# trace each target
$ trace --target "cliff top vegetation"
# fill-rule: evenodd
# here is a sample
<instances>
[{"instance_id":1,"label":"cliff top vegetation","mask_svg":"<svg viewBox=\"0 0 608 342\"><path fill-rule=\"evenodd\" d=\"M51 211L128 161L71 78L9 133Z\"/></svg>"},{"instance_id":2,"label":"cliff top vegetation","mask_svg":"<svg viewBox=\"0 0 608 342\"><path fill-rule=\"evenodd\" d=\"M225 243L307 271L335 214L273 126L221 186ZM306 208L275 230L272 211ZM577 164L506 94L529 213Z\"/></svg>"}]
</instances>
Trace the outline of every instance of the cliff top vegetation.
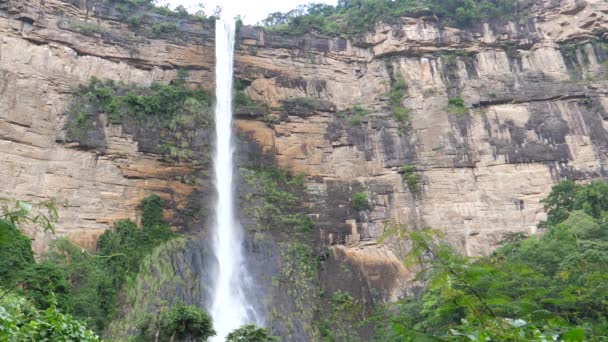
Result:
<instances>
[{"instance_id":1,"label":"cliff top vegetation","mask_svg":"<svg viewBox=\"0 0 608 342\"><path fill-rule=\"evenodd\" d=\"M337 36L353 37L372 30L375 24L379 22L393 22L403 15L433 15L442 20L447 24L459 27L464 27L484 19L505 18L511 18L513 14L518 12L518 2L511 0L339 0L336 6L319 3L311 3L299 6L295 9L284 13L280 12L271 13L263 22L264 26L270 30L293 35L314 32Z\"/></svg>"}]
</instances>

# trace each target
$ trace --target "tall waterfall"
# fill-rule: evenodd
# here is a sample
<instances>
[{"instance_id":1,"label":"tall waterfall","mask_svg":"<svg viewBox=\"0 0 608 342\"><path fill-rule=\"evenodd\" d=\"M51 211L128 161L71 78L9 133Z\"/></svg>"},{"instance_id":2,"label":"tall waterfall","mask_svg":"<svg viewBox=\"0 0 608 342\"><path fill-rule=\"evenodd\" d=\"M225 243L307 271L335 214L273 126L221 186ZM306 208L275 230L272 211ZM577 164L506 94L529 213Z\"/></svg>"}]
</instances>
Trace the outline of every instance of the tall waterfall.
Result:
<instances>
[{"instance_id":1,"label":"tall waterfall","mask_svg":"<svg viewBox=\"0 0 608 342\"><path fill-rule=\"evenodd\" d=\"M225 336L231 331L246 323L257 323L255 312L245 296L245 290L248 282L247 271L244 266L242 248L242 230L235 216L234 210L232 120L232 90L235 25L233 21L217 20L216 25L216 106L215 110L216 148L214 159L215 182L217 197L213 235L213 249L218 262L217 274L213 277L215 281L213 288L213 303L211 307L211 314L217 335L214 341L224 341Z\"/></svg>"}]
</instances>

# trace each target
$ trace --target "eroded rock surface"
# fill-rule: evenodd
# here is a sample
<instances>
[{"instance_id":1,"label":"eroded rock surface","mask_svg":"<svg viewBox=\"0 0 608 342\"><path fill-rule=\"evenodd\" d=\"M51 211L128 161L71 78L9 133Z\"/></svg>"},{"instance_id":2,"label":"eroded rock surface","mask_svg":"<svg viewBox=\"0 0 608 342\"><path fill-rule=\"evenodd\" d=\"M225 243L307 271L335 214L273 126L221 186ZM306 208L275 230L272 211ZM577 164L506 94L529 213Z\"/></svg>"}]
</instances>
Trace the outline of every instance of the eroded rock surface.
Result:
<instances>
[{"instance_id":1,"label":"eroded rock surface","mask_svg":"<svg viewBox=\"0 0 608 342\"><path fill-rule=\"evenodd\" d=\"M356 219L360 240L375 240L384 232L388 222L405 223L415 227L431 226L445 231L449 240L463 252L473 256L492 252L505 232L515 231L534 232L537 223L545 217L540 201L556 181L566 178L582 180L603 177L606 158L607 74L608 5L603 1L538 1L532 6L530 17L514 22L490 22L466 29L442 28L433 17L403 18L398 26L377 25L376 30L357 42L330 39L323 43L316 37L293 37L278 44L275 34L250 29L244 33L237 59L238 76L250 82L247 92L251 97L265 102L286 118L271 127L244 122L238 124L268 150L275 152L279 164L291 169L303 171L317 181L309 185L329 200L337 194L331 191L331 184L360 184L376 205L363 220L354 213L330 216L342 220ZM304 116L295 113L282 113L279 105L284 98L309 97L335 103L338 112L357 106L366 107L370 113L354 126L327 111ZM396 74L404 78L407 88L402 104L410 110L411 127L404 132L389 109L388 96ZM412 194L399 173L399 167L412 164L423 179L421 190ZM461 98L468 113L452 114L447 100ZM349 194L340 194L342 203L347 205Z\"/></svg>"}]
</instances>

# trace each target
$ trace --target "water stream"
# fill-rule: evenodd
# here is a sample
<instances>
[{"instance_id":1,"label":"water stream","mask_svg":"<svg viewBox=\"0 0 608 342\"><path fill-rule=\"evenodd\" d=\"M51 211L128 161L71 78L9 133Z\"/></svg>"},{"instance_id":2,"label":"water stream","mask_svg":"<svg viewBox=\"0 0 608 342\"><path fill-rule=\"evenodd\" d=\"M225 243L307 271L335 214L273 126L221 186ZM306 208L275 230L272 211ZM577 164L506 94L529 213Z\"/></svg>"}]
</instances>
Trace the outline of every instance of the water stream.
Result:
<instances>
[{"instance_id":1,"label":"water stream","mask_svg":"<svg viewBox=\"0 0 608 342\"><path fill-rule=\"evenodd\" d=\"M210 311L217 335L213 341L224 341L225 336L231 331L246 323L259 323L254 308L249 304L245 294L248 282L248 274L243 262L242 229L235 215L234 203L233 168L232 107L233 62L234 54L235 22L228 20L217 20L216 25L216 106L215 110L216 148L214 159L215 183L217 194L217 201L215 211L215 223L213 231L213 250L218 262L217 274L213 276L214 281L213 290L213 301Z\"/></svg>"}]
</instances>

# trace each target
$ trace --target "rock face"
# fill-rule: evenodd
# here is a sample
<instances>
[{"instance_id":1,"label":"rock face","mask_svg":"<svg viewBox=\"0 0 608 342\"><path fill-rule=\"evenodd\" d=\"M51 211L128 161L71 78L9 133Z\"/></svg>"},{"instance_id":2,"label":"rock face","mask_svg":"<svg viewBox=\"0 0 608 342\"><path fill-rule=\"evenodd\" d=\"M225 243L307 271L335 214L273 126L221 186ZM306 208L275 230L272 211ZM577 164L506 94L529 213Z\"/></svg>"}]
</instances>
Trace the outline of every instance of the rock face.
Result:
<instances>
[{"instance_id":1,"label":"rock face","mask_svg":"<svg viewBox=\"0 0 608 342\"><path fill-rule=\"evenodd\" d=\"M555 182L567 178L581 181L605 177L608 137L608 4L603 0L534 0L525 19L484 23L465 29L446 27L434 17L403 18L393 25L378 24L375 31L355 41L315 36L287 36L248 26L240 27L235 76L246 85L245 94L267 106L250 113L240 113L235 125L245 137L238 147L242 165L277 163L280 167L306 175L307 209L315 221L315 246L328 248L318 279L327 291L349 291L366 302L393 300L414 290L413 271L406 269L400 261L408 245L389 232L404 228L432 227L446 232L446 238L461 252L472 256L491 253L506 232L535 232L536 224L545 217L540 201ZM167 216L177 228L184 225L178 214L193 200L207 202L213 193L207 181L196 187L183 180L195 169L191 163L171 163L154 154L141 152L137 142L117 124L104 127L108 147L102 152L88 151L64 142L66 114L74 87L92 78L147 84L175 79L179 68L189 69L188 83L213 89L213 24L172 18L173 33L152 34L154 25L164 19L154 15L143 18L137 29L130 28L125 17L100 1L65 2L57 0L38 1L0 0L0 157L0 196L23 199L55 199L61 207L57 234L66 235L84 247L94 248L97 236L119 218L137 218L137 202L152 191L160 194L172 204ZM265 258L260 246L280 254L281 237L262 245L248 241L254 271L279 257ZM300 321L293 326L275 327L297 341L312 336ZM408 118L396 116L391 93L402 79L404 85L398 106L407 110ZM366 193L372 206L355 210L352 202L354 193ZM31 230L36 250L43 251L51 236ZM260 271L267 277L281 268L273 264ZM299 310L297 303L283 306L286 313ZM290 297L286 291L276 298Z\"/></svg>"},{"instance_id":2,"label":"rock face","mask_svg":"<svg viewBox=\"0 0 608 342\"><path fill-rule=\"evenodd\" d=\"M212 86L209 70L212 66L213 50L208 28L201 24L195 29L207 45L177 40L143 39L132 34L123 34L119 40L100 35L127 32L125 23L99 18L87 18L88 14L67 3L58 1L0 1L0 164L0 173L3 177L0 196L23 199L55 199L61 207L57 234L70 236L75 242L87 247L94 247L98 236L115 220L125 218L137 219L136 208L138 201L151 192L157 192L171 203L174 209L180 209L194 188L179 180L192 171L191 165L176 165L163 162L156 156L139 152L137 144L117 126L105 127L108 149L104 154L82 151L63 143L65 116L71 100L71 89L80 84L85 84L93 76L103 79L144 84L166 81L175 78L178 67L191 68L190 76L206 86ZM32 230L35 250L43 251L51 236ZM75 32L76 22L86 22L99 28L89 36Z\"/></svg>"},{"instance_id":3,"label":"rock face","mask_svg":"<svg viewBox=\"0 0 608 342\"><path fill-rule=\"evenodd\" d=\"M271 128L243 121L241 129L252 132L257 141L276 154L278 163L288 168L303 171L316 180L309 185L330 200L335 196L334 184L356 184L367 192L375 205L364 220L358 220L357 239L367 240L379 237L390 221L441 229L458 249L469 255L489 254L506 232L521 231L532 233L544 214L540 201L555 182L566 177L581 180L603 177L606 158L607 76L608 5L603 1L537 1L531 9L532 16L526 20L485 23L465 30L441 27L435 18L404 18L394 26L379 25L359 42L313 37L294 37L288 39L254 28L243 30L237 64L238 76L250 82L247 94L272 106L283 119ZM308 97L332 102L340 112L358 105L370 111L360 124L350 125L333 112L321 111L304 117L295 112L281 113L280 101L295 97ZM408 87L402 103L410 112L410 127L404 132L391 114L388 97L394 77L402 77ZM420 191L410 192L398 168L410 164L423 179ZM320 210L321 221L358 219L345 213L324 215ZM463 99L463 111L456 112L449 103L449 99Z\"/></svg>"}]
</instances>

